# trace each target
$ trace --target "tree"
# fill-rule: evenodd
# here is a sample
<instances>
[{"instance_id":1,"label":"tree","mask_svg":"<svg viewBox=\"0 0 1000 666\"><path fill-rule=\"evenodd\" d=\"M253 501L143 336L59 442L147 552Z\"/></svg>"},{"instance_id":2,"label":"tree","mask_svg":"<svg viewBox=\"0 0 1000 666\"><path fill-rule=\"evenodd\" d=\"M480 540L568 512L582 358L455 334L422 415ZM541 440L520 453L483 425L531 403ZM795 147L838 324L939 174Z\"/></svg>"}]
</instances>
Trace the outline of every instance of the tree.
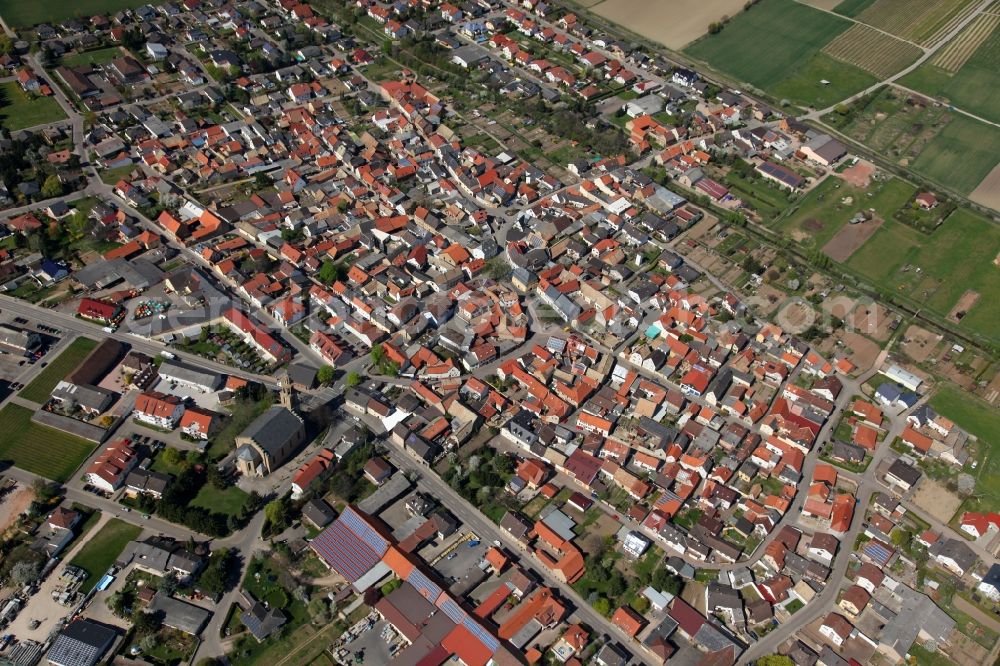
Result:
<instances>
[{"instance_id":1,"label":"tree","mask_svg":"<svg viewBox=\"0 0 1000 666\"><path fill-rule=\"evenodd\" d=\"M607 598L603 597L598 597L593 603L593 609L602 615L607 616L611 613L611 606L610 602Z\"/></svg>"},{"instance_id":2,"label":"tree","mask_svg":"<svg viewBox=\"0 0 1000 666\"><path fill-rule=\"evenodd\" d=\"M22 561L17 563L12 567L10 575L11 581L20 586L24 586L36 581L40 572L40 565L38 562Z\"/></svg>"},{"instance_id":3,"label":"tree","mask_svg":"<svg viewBox=\"0 0 1000 666\"><path fill-rule=\"evenodd\" d=\"M220 595L229 587L230 577L230 572L236 569L233 562L233 552L229 549L221 549L212 553L208 563L199 577L197 585L198 589L209 595L216 596Z\"/></svg>"},{"instance_id":4,"label":"tree","mask_svg":"<svg viewBox=\"0 0 1000 666\"><path fill-rule=\"evenodd\" d=\"M256 190L263 190L273 185L273 181L264 173L257 173L254 178L254 186Z\"/></svg>"},{"instance_id":5,"label":"tree","mask_svg":"<svg viewBox=\"0 0 1000 666\"><path fill-rule=\"evenodd\" d=\"M756 661L756 666L795 666L793 661L789 656L775 654L771 654L760 658Z\"/></svg>"},{"instance_id":6,"label":"tree","mask_svg":"<svg viewBox=\"0 0 1000 666\"><path fill-rule=\"evenodd\" d=\"M157 633L162 627L162 612L147 612L144 610L138 610L133 617L133 624L135 631L138 636L144 636Z\"/></svg>"},{"instance_id":7,"label":"tree","mask_svg":"<svg viewBox=\"0 0 1000 666\"><path fill-rule=\"evenodd\" d=\"M279 531L287 524L289 517L289 509L287 503L284 498L279 498L268 503L264 508L266 521L269 526L272 533Z\"/></svg>"},{"instance_id":8,"label":"tree","mask_svg":"<svg viewBox=\"0 0 1000 666\"><path fill-rule=\"evenodd\" d=\"M60 486L42 478L36 478L32 484L32 490L37 501L46 503L60 496Z\"/></svg>"},{"instance_id":9,"label":"tree","mask_svg":"<svg viewBox=\"0 0 1000 666\"><path fill-rule=\"evenodd\" d=\"M145 653L148 653L156 648L158 641L155 635L150 634L141 638L138 644L140 649Z\"/></svg>"},{"instance_id":10,"label":"tree","mask_svg":"<svg viewBox=\"0 0 1000 666\"><path fill-rule=\"evenodd\" d=\"M317 372L317 380L322 384L328 384L332 382L334 378L335 372L334 368L329 365L322 365Z\"/></svg>"},{"instance_id":11,"label":"tree","mask_svg":"<svg viewBox=\"0 0 1000 666\"><path fill-rule=\"evenodd\" d=\"M168 446L161 454L166 464L172 467L180 464L183 458L183 454L177 449Z\"/></svg>"},{"instance_id":12,"label":"tree","mask_svg":"<svg viewBox=\"0 0 1000 666\"><path fill-rule=\"evenodd\" d=\"M345 382L347 387L353 387L358 385L363 382L363 378L358 372L352 371L347 376Z\"/></svg>"},{"instance_id":13,"label":"tree","mask_svg":"<svg viewBox=\"0 0 1000 666\"><path fill-rule=\"evenodd\" d=\"M53 174L46 178L41 188L41 194L43 198L47 199L61 196L64 192L62 183L57 176Z\"/></svg>"}]
</instances>

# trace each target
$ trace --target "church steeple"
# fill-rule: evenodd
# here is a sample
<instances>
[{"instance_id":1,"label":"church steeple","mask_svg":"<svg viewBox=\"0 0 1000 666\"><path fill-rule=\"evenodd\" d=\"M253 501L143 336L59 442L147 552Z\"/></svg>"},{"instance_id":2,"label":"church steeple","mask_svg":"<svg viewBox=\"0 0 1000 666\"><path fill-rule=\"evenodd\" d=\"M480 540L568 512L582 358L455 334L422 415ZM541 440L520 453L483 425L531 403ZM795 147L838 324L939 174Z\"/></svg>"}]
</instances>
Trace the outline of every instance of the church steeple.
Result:
<instances>
[{"instance_id":1,"label":"church steeple","mask_svg":"<svg viewBox=\"0 0 1000 666\"><path fill-rule=\"evenodd\" d=\"M297 412L296 395L294 390L289 375L287 371L283 371L278 377L279 387L280 405L293 412Z\"/></svg>"}]
</instances>

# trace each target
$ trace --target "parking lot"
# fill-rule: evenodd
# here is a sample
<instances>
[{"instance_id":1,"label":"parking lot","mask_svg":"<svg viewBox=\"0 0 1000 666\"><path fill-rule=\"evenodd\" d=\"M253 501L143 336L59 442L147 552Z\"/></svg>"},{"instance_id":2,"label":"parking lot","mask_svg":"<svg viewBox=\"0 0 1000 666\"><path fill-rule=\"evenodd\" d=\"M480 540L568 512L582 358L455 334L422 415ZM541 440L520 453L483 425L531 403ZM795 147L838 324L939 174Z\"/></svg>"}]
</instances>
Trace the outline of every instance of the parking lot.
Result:
<instances>
[{"instance_id":1,"label":"parking lot","mask_svg":"<svg viewBox=\"0 0 1000 666\"><path fill-rule=\"evenodd\" d=\"M469 590L478 585L487 576L479 566L491 544L474 539L465 538L458 542L453 548L440 554L437 561L429 560L444 580L452 584L451 588L452 592Z\"/></svg>"}]
</instances>

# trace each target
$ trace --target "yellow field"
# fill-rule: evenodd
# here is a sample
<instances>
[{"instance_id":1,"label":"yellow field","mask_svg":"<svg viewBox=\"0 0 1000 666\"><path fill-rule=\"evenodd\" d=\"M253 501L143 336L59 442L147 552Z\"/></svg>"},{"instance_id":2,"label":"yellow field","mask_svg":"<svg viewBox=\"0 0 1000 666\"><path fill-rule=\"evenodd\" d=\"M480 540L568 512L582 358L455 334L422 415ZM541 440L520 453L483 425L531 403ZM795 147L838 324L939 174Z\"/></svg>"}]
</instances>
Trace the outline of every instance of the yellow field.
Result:
<instances>
[{"instance_id":1,"label":"yellow field","mask_svg":"<svg viewBox=\"0 0 1000 666\"><path fill-rule=\"evenodd\" d=\"M953 26L974 9L973 0L877 0L855 18L860 21L903 38L925 46L933 45L942 38Z\"/></svg>"},{"instance_id":2,"label":"yellow field","mask_svg":"<svg viewBox=\"0 0 1000 666\"><path fill-rule=\"evenodd\" d=\"M856 24L832 40L822 51L841 61L858 67L880 78L886 78L899 71L916 60L921 54L921 49L911 43L891 36L864 24Z\"/></svg>"},{"instance_id":3,"label":"yellow field","mask_svg":"<svg viewBox=\"0 0 1000 666\"><path fill-rule=\"evenodd\" d=\"M712 2L701 0L661 0L654 2L647 0L604 0L589 6L589 10L642 36L665 45L670 48L679 49L706 33L710 23L719 21L725 16L733 17L741 12L745 0L716 0Z\"/></svg>"},{"instance_id":4,"label":"yellow field","mask_svg":"<svg viewBox=\"0 0 1000 666\"><path fill-rule=\"evenodd\" d=\"M1000 22L1000 14L983 13L978 16L952 41L936 53L930 62L934 65L953 73L958 71L978 48L987 40Z\"/></svg>"}]
</instances>

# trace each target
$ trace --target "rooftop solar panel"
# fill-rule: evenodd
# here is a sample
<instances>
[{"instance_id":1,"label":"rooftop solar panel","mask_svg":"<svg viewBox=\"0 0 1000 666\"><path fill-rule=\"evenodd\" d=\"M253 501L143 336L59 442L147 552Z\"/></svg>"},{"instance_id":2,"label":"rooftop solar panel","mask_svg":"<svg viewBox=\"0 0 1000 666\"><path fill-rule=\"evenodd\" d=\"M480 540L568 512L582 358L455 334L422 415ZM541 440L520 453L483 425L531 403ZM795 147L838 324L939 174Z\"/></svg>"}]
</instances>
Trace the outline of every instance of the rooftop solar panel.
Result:
<instances>
[{"instance_id":1,"label":"rooftop solar panel","mask_svg":"<svg viewBox=\"0 0 1000 666\"><path fill-rule=\"evenodd\" d=\"M440 607L451 620L457 624L462 623L467 619L467 615L463 609L451 598L447 598L440 603Z\"/></svg>"},{"instance_id":2,"label":"rooftop solar panel","mask_svg":"<svg viewBox=\"0 0 1000 666\"><path fill-rule=\"evenodd\" d=\"M351 582L355 582L368 572L381 558L381 554L360 538L345 522L338 519L318 536L312 543L312 549L331 567Z\"/></svg>"},{"instance_id":3,"label":"rooftop solar panel","mask_svg":"<svg viewBox=\"0 0 1000 666\"><path fill-rule=\"evenodd\" d=\"M427 599L433 602L439 597L442 591L441 588L434 583L418 569L414 568L407 577L407 581L412 585Z\"/></svg>"},{"instance_id":4,"label":"rooftop solar panel","mask_svg":"<svg viewBox=\"0 0 1000 666\"><path fill-rule=\"evenodd\" d=\"M496 652L499 647L499 641L483 627L477 623L470 617L467 616L463 624L490 652Z\"/></svg>"},{"instance_id":5,"label":"rooftop solar panel","mask_svg":"<svg viewBox=\"0 0 1000 666\"><path fill-rule=\"evenodd\" d=\"M342 514L341 519L349 528L353 532L381 556L388 550L389 542L382 536L366 521L353 509L349 508Z\"/></svg>"}]
</instances>

